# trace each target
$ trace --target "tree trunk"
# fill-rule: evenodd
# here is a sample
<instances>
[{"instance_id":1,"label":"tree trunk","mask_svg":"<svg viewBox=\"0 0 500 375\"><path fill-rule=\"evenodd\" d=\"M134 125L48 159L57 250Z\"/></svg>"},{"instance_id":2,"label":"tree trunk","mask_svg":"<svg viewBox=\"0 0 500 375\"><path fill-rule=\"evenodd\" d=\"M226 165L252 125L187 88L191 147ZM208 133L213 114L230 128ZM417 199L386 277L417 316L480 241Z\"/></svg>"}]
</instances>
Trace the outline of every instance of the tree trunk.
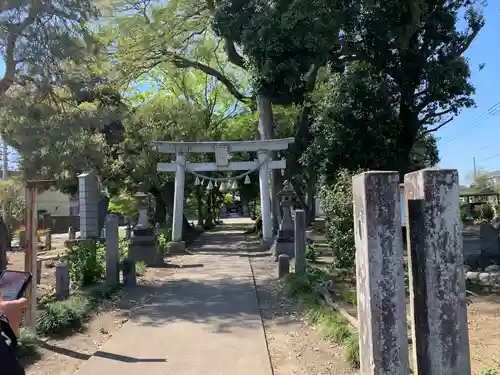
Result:
<instances>
[{"instance_id":1,"label":"tree trunk","mask_svg":"<svg viewBox=\"0 0 500 375\"><path fill-rule=\"evenodd\" d=\"M98 208L98 233L100 234L105 225L105 220L108 212L108 208L110 200L108 196L102 195L100 201L99 199Z\"/></svg>"},{"instance_id":2,"label":"tree trunk","mask_svg":"<svg viewBox=\"0 0 500 375\"><path fill-rule=\"evenodd\" d=\"M306 223L309 227L312 223L315 219L316 213L316 189L317 179L315 178L310 177L307 182L307 203L308 209L306 212Z\"/></svg>"},{"instance_id":3,"label":"tree trunk","mask_svg":"<svg viewBox=\"0 0 500 375\"><path fill-rule=\"evenodd\" d=\"M155 224L159 224L161 226L165 226L166 224L166 216L167 216L165 204L162 195L158 189L153 189L149 192L154 196L155 200L154 218Z\"/></svg>"},{"instance_id":4,"label":"tree trunk","mask_svg":"<svg viewBox=\"0 0 500 375\"><path fill-rule=\"evenodd\" d=\"M259 114L259 124L258 128L260 139L265 140L274 139L274 121L273 116L272 103L270 99L262 94L257 97L257 103ZM270 172L271 178L271 206L273 225L275 233L279 228L279 224L281 220L280 204L278 194L282 186L280 171L275 170L275 171ZM274 152L271 157L276 157Z\"/></svg>"}]
</instances>

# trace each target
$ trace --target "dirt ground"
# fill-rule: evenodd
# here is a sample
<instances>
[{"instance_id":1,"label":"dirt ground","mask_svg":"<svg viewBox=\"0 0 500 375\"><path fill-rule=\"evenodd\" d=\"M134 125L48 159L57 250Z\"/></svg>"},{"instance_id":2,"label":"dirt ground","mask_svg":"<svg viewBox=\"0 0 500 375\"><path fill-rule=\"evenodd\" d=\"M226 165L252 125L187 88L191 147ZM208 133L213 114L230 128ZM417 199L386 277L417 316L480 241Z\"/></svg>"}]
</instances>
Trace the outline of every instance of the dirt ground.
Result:
<instances>
[{"instance_id":1,"label":"dirt ground","mask_svg":"<svg viewBox=\"0 0 500 375\"><path fill-rule=\"evenodd\" d=\"M273 368L274 375L306 374L317 375L327 375L332 374L339 375L352 374L356 372L344 359L339 346L330 344L323 340L315 330L307 324L298 312L298 307L295 302L286 297L276 277L276 263L269 257L251 257L250 259L255 279L261 312Z\"/></svg>"}]
</instances>

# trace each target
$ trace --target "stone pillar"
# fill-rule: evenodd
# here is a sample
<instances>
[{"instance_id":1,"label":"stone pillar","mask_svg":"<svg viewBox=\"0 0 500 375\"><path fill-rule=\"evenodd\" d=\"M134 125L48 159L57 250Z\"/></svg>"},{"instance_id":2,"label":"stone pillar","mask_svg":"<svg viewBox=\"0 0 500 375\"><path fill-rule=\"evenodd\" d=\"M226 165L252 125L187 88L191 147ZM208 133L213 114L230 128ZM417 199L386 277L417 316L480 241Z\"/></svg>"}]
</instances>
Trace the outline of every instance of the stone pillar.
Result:
<instances>
[{"instance_id":1,"label":"stone pillar","mask_svg":"<svg viewBox=\"0 0 500 375\"><path fill-rule=\"evenodd\" d=\"M111 214L106 216L105 227L106 239L105 245L106 267L106 280L107 284L112 286L119 284L119 264L120 260L119 247L119 229L118 216Z\"/></svg>"},{"instance_id":2,"label":"stone pillar","mask_svg":"<svg viewBox=\"0 0 500 375\"><path fill-rule=\"evenodd\" d=\"M68 229L68 240L75 240L76 236L76 232L75 228L74 228L70 226Z\"/></svg>"},{"instance_id":3,"label":"stone pillar","mask_svg":"<svg viewBox=\"0 0 500 375\"><path fill-rule=\"evenodd\" d=\"M64 263L65 264L60 264L56 265L56 299L61 300L68 299L70 292L70 288L69 271L68 264Z\"/></svg>"},{"instance_id":4,"label":"stone pillar","mask_svg":"<svg viewBox=\"0 0 500 375\"><path fill-rule=\"evenodd\" d=\"M99 192L98 181L96 176L90 173L85 173L78 176L79 178L79 196L80 218L80 231L82 239L93 238L99 237L98 214Z\"/></svg>"},{"instance_id":5,"label":"stone pillar","mask_svg":"<svg viewBox=\"0 0 500 375\"><path fill-rule=\"evenodd\" d=\"M413 352L416 374L435 375L466 375L471 374L467 318L465 281L463 263L462 225L460 217L458 172L454 170L438 169L424 169L404 176L407 219L407 235L410 252L409 257L410 292L413 344Z\"/></svg>"},{"instance_id":6,"label":"stone pillar","mask_svg":"<svg viewBox=\"0 0 500 375\"><path fill-rule=\"evenodd\" d=\"M358 308L360 351L360 374L367 375L407 374L409 368L403 257L399 194L399 174L395 172L367 172L353 177L353 192L354 226L356 249L356 268Z\"/></svg>"},{"instance_id":7,"label":"stone pillar","mask_svg":"<svg viewBox=\"0 0 500 375\"><path fill-rule=\"evenodd\" d=\"M290 266L290 258L289 256L285 254L281 254L278 258L278 278L282 278L289 274Z\"/></svg>"},{"instance_id":8,"label":"stone pillar","mask_svg":"<svg viewBox=\"0 0 500 375\"><path fill-rule=\"evenodd\" d=\"M51 231L50 229L46 229L44 232L44 246L45 250L49 250L49 252L52 248L51 247Z\"/></svg>"},{"instance_id":9,"label":"stone pillar","mask_svg":"<svg viewBox=\"0 0 500 375\"><path fill-rule=\"evenodd\" d=\"M295 274L300 275L304 274L306 270L306 216L304 210L295 210L295 236L294 241L295 263Z\"/></svg>"},{"instance_id":10,"label":"stone pillar","mask_svg":"<svg viewBox=\"0 0 500 375\"><path fill-rule=\"evenodd\" d=\"M295 254L294 243L295 234L294 223L292 216L292 210L295 203L294 200L295 194L289 182L285 180L283 189L279 193L278 195L281 200L281 205L283 213L278 234L272 247L272 251L275 257L275 261L277 261L280 254L285 254L289 256L289 258L294 258Z\"/></svg>"},{"instance_id":11,"label":"stone pillar","mask_svg":"<svg viewBox=\"0 0 500 375\"><path fill-rule=\"evenodd\" d=\"M122 264L123 277L123 281L124 285L129 286L134 286L137 284L136 275L136 262L132 260L128 259L125 259Z\"/></svg>"},{"instance_id":12,"label":"stone pillar","mask_svg":"<svg viewBox=\"0 0 500 375\"><path fill-rule=\"evenodd\" d=\"M178 152L176 158L176 167L175 182L174 201L173 212L172 235L172 242L181 243L182 241L184 206L185 173L185 170L183 166L185 166L185 154Z\"/></svg>"},{"instance_id":13,"label":"stone pillar","mask_svg":"<svg viewBox=\"0 0 500 375\"><path fill-rule=\"evenodd\" d=\"M271 214L270 189L269 182L269 172L268 161L270 161L269 157L270 153L266 151L259 151L258 156L259 157L258 161L262 164L259 170L260 199L261 201L262 229L263 243L267 245L271 245L273 238L273 226Z\"/></svg>"}]
</instances>

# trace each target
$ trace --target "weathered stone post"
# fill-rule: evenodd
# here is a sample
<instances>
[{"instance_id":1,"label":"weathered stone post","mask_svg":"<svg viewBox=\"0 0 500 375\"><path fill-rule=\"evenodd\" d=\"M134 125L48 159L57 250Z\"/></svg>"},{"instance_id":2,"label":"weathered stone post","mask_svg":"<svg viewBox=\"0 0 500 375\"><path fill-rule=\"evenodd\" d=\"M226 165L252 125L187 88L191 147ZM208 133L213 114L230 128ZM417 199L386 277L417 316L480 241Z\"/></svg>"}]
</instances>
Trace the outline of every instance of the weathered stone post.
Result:
<instances>
[{"instance_id":1,"label":"weathered stone post","mask_svg":"<svg viewBox=\"0 0 500 375\"><path fill-rule=\"evenodd\" d=\"M295 210L295 236L294 241L295 263L295 274L300 275L304 274L306 270L306 216L304 210Z\"/></svg>"},{"instance_id":2,"label":"weathered stone post","mask_svg":"<svg viewBox=\"0 0 500 375\"><path fill-rule=\"evenodd\" d=\"M282 278L289 274L290 266L290 258L287 254L282 254L278 256L278 278Z\"/></svg>"},{"instance_id":3,"label":"weathered stone post","mask_svg":"<svg viewBox=\"0 0 500 375\"><path fill-rule=\"evenodd\" d=\"M67 262L62 264L56 264L56 299L63 300L68 298L70 293L70 287L69 270Z\"/></svg>"},{"instance_id":4,"label":"weathered stone post","mask_svg":"<svg viewBox=\"0 0 500 375\"><path fill-rule=\"evenodd\" d=\"M45 250L49 250L50 251L52 249L51 244L51 231L50 229L46 229L44 232L44 246Z\"/></svg>"},{"instance_id":5,"label":"weathered stone post","mask_svg":"<svg viewBox=\"0 0 500 375\"><path fill-rule=\"evenodd\" d=\"M407 374L409 369L403 258L401 220L399 193L399 174L395 172L382 172L374 171L360 174L353 178L353 192L354 226L356 249L356 269L360 349L360 375L386 375Z\"/></svg>"},{"instance_id":6,"label":"weathered stone post","mask_svg":"<svg viewBox=\"0 0 500 375\"><path fill-rule=\"evenodd\" d=\"M107 284L112 286L119 284L119 263L120 259L119 248L119 228L118 217L113 214L109 214L106 218L105 225L106 243L105 241L106 273L106 280Z\"/></svg>"},{"instance_id":7,"label":"weathered stone post","mask_svg":"<svg viewBox=\"0 0 500 375\"><path fill-rule=\"evenodd\" d=\"M410 291L413 343L413 352L416 374L435 375L466 375L471 373L467 319L465 281L463 263L462 225L460 220L458 171L454 170L438 169L425 169L408 174L404 177L407 215L410 273Z\"/></svg>"},{"instance_id":8,"label":"weathered stone post","mask_svg":"<svg viewBox=\"0 0 500 375\"><path fill-rule=\"evenodd\" d=\"M68 240L70 241L75 240L76 236L76 229L71 226L69 226L68 231Z\"/></svg>"},{"instance_id":9,"label":"weathered stone post","mask_svg":"<svg viewBox=\"0 0 500 375\"><path fill-rule=\"evenodd\" d=\"M123 280L123 284L126 286L134 286L137 284L136 269L136 263L134 260L126 259L122 262Z\"/></svg>"}]
</instances>

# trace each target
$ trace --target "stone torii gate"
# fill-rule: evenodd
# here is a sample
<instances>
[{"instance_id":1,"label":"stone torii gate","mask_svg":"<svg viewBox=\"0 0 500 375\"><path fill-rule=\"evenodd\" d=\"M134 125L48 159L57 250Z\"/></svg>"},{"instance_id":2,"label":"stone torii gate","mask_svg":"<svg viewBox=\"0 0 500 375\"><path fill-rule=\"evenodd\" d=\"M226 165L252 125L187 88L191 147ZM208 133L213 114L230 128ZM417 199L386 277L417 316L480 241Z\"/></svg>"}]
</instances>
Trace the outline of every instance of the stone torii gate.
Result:
<instances>
[{"instance_id":1,"label":"stone torii gate","mask_svg":"<svg viewBox=\"0 0 500 375\"><path fill-rule=\"evenodd\" d=\"M273 240L273 234L271 214L269 170L283 169L287 166L285 160L272 160L271 152L285 150L294 142L294 138L248 141L196 142L168 141L153 141L152 144L158 152L176 154L176 162L168 163L158 163L157 172L175 172L175 190L171 249L176 252L184 250L185 245L182 241L182 234L184 207L185 172L194 173L216 171L248 171L242 175L224 179L229 180L241 179L254 171L259 171L263 242L270 245ZM216 163L186 163L185 153L211 153L215 153ZM258 152L258 159L246 162L229 162L229 155L234 152ZM209 181L213 178L203 177Z\"/></svg>"}]
</instances>

